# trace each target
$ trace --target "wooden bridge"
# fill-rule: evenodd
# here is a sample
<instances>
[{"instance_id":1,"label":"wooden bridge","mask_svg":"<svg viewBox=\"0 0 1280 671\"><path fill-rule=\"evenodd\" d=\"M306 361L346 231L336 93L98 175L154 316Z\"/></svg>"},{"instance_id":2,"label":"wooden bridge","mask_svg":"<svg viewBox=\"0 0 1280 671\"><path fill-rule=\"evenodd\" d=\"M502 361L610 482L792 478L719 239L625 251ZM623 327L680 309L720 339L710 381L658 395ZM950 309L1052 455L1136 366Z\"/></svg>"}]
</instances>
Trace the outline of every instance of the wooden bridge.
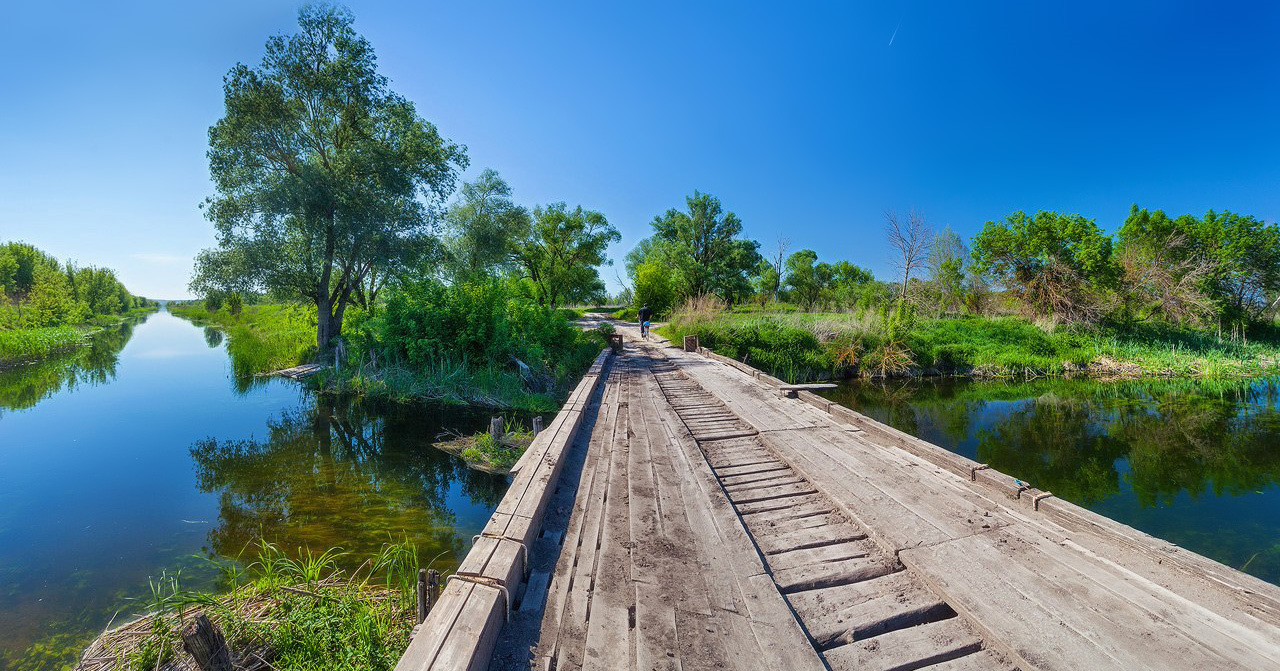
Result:
<instances>
[{"instance_id":1,"label":"wooden bridge","mask_svg":"<svg viewBox=\"0 0 1280 671\"><path fill-rule=\"evenodd\" d=\"M787 398L780 381L724 357L631 339L618 357L602 354L559 414L528 450L504 499L413 639L397 669L833 669L969 671L983 669L1280 669L1280 588L1078 507L996 471L907 435L804 391Z\"/></svg>"}]
</instances>

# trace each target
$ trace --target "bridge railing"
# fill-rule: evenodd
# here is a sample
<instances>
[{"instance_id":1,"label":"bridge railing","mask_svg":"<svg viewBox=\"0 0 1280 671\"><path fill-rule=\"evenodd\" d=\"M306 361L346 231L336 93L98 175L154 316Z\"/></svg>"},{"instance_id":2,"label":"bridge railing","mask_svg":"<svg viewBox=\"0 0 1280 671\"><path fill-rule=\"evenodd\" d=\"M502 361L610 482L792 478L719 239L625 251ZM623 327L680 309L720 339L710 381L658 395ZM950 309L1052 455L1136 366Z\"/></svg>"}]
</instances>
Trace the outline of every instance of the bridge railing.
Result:
<instances>
[{"instance_id":1,"label":"bridge railing","mask_svg":"<svg viewBox=\"0 0 1280 671\"><path fill-rule=\"evenodd\" d=\"M509 615L517 591L525 579L529 550L540 531L545 508L553 493L567 453L577 434L590 399L607 375L606 366L611 350L602 351L551 423L539 433L513 469L513 482L457 571L448 580L445 587L396 667L397 671L486 669L500 632Z\"/></svg>"}]
</instances>

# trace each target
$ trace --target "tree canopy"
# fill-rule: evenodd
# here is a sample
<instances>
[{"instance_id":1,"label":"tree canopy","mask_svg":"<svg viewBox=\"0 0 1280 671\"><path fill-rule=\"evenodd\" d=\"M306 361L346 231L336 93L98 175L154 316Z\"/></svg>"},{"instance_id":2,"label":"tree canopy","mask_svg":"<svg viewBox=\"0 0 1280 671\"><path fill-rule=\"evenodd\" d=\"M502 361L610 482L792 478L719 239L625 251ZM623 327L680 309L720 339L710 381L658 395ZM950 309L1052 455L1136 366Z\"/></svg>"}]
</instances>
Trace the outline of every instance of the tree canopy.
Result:
<instances>
[{"instance_id":1,"label":"tree canopy","mask_svg":"<svg viewBox=\"0 0 1280 671\"><path fill-rule=\"evenodd\" d=\"M485 169L475 180L463 183L459 198L448 210L445 216L448 276L459 279L499 273L512 269L514 263L517 244L528 237L531 221L528 210L514 203L511 198L511 188L494 169Z\"/></svg>"},{"instance_id":2,"label":"tree canopy","mask_svg":"<svg viewBox=\"0 0 1280 671\"><path fill-rule=\"evenodd\" d=\"M1040 211L1031 216L1020 210L1007 216L1004 222L989 221L974 240L972 255L977 271L991 274L1011 292L1040 315L1058 317L1073 321L1092 321L1100 317L1097 303L1090 294L1112 286L1117 274L1112 262L1112 240L1092 220L1077 214Z\"/></svg>"},{"instance_id":3,"label":"tree canopy","mask_svg":"<svg viewBox=\"0 0 1280 671\"><path fill-rule=\"evenodd\" d=\"M750 278L762 260L758 252L759 242L738 237L742 231L742 222L733 212L724 210L719 200L712 195L695 191L686 201L687 212L672 208L652 221L656 240L651 245L653 252L661 257L678 275L682 296L695 296L711 293L730 301L739 300L748 296L751 290Z\"/></svg>"},{"instance_id":4,"label":"tree canopy","mask_svg":"<svg viewBox=\"0 0 1280 671\"><path fill-rule=\"evenodd\" d=\"M308 6L299 11L299 32L271 37L257 69L238 63L224 79L225 115L210 129L208 159L217 194L205 200L206 214L216 227L218 248L202 253L191 288L198 291L220 283L234 282L277 293L293 293L317 306L317 343L323 350L341 330L343 312L362 283L422 250L431 230L430 208L443 202L452 191L459 171L467 166L465 148L443 138L432 124L421 118L412 103L389 89L387 78L378 73L372 46L353 30L350 12L329 6ZM212 271L216 268L236 270L230 279Z\"/></svg>"},{"instance_id":5,"label":"tree canopy","mask_svg":"<svg viewBox=\"0 0 1280 671\"><path fill-rule=\"evenodd\" d=\"M562 202L533 209L531 226L525 236L514 244L513 254L534 297L540 305L556 306L575 301L588 301L603 295L604 286L595 267L609 263L605 253L609 245L620 240L621 236L602 213L577 206L571 210Z\"/></svg>"}]
</instances>

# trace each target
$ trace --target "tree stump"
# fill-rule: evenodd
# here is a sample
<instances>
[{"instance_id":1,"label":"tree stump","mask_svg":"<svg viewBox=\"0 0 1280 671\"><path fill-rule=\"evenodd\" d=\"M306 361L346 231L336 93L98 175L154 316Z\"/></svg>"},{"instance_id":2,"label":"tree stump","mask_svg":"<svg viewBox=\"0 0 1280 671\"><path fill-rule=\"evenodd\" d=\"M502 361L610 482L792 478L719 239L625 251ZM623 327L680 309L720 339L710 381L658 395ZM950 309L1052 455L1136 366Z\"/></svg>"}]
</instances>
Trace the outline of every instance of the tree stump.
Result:
<instances>
[{"instance_id":1,"label":"tree stump","mask_svg":"<svg viewBox=\"0 0 1280 671\"><path fill-rule=\"evenodd\" d=\"M230 651L223 635L204 613L200 614L185 626L182 633L183 646L202 671L233 671Z\"/></svg>"},{"instance_id":2,"label":"tree stump","mask_svg":"<svg viewBox=\"0 0 1280 671\"><path fill-rule=\"evenodd\" d=\"M490 434L496 442L500 442L504 435L504 422L502 416L495 416L491 418L490 427Z\"/></svg>"},{"instance_id":3,"label":"tree stump","mask_svg":"<svg viewBox=\"0 0 1280 671\"><path fill-rule=\"evenodd\" d=\"M683 344L684 346L684 351L689 352L697 352L699 349L699 339L697 335L685 335Z\"/></svg>"}]
</instances>

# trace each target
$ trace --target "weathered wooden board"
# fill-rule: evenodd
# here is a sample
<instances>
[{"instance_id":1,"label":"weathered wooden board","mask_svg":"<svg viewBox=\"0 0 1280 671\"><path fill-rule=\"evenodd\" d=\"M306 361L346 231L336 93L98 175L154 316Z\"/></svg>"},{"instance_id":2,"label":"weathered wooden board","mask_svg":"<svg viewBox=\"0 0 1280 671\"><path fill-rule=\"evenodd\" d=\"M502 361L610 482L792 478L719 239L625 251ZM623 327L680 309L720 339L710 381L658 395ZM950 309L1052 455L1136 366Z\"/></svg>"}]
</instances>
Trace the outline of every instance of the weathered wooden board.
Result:
<instances>
[{"instance_id":1,"label":"weathered wooden board","mask_svg":"<svg viewBox=\"0 0 1280 671\"><path fill-rule=\"evenodd\" d=\"M956 617L891 632L872 638L852 643L825 651L824 656L833 669L846 669L864 671L891 671L903 669L915 669L947 661L978 652L981 648L981 640L969 626Z\"/></svg>"},{"instance_id":2,"label":"weathered wooden board","mask_svg":"<svg viewBox=\"0 0 1280 671\"><path fill-rule=\"evenodd\" d=\"M1093 669L1243 669L1280 668L1280 629L1247 628L1182 598L1135 574L1120 570L1113 564L1051 541L1019 524L986 535L905 551L900 556L903 563L934 586L952 605L1009 648L1027 668L1044 669L1088 668Z\"/></svg>"}]
</instances>

